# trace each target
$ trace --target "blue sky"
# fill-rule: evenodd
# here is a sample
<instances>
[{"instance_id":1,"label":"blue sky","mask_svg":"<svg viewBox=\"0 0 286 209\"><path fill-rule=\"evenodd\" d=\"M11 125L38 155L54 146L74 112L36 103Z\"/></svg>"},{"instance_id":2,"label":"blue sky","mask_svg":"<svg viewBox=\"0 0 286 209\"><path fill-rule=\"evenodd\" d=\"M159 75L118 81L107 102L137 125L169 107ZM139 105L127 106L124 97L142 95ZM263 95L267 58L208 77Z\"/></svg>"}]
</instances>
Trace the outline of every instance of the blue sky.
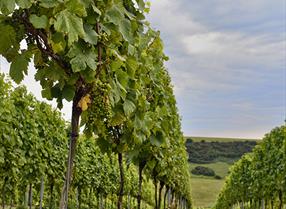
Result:
<instances>
[{"instance_id":1,"label":"blue sky","mask_svg":"<svg viewBox=\"0 0 286 209\"><path fill-rule=\"evenodd\" d=\"M171 58L166 64L171 74L180 113L182 117L182 124L184 135L201 136L213 136L253 138L260 138L273 127L284 123L286 111L286 51L285 28L286 8L285 1L277 0L239 0L235 1L227 0L202 0L198 1L182 0L151 0L152 5L148 19L153 27L161 31L161 35L165 45L165 52Z\"/></svg>"},{"instance_id":2,"label":"blue sky","mask_svg":"<svg viewBox=\"0 0 286 209\"><path fill-rule=\"evenodd\" d=\"M260 138L274 127L284 123L286 112L286 10L285 1L277 0L157 0L151 0L151 12L147 17L153 28L161 31L161 36L165 45L165 51L170 59L166 64L171 75L180 114L182 118L182 126L184 134L190 136L210 136L252 138ZM23 82L39 99L41 86L33 80L34 69L31 67L29 74ZM62 111L69 120L71 105L66 102ZM8 64L0 57L0 71L8 72Z\"/></svg>"}]
</instances>

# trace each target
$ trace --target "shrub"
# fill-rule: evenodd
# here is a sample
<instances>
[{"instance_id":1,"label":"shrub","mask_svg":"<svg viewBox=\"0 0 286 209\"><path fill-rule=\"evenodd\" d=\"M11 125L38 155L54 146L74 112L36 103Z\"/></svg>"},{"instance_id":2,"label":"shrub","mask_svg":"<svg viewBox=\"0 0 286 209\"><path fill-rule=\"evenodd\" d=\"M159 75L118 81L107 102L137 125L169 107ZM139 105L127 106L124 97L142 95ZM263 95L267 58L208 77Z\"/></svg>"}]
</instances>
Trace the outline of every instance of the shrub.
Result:
<instances>
[{"instance_id":1,"label":"shrub","mask_svg":"<svg viewBox=\"0 0 286 209\"><path fill-rule=\"evenodd\" d=\"M199 175L210 176L215 176L215 174L214 170L213 170L210 168L202 166L196 166L195 168L191 170L191 173L195 175Z\"/></svg>"},{"instance_id":2,"label":"shrub","mask_svg":"<svg viewBox=\"0 0 286 209\"><path fill-rule=\"evenodd\" d=\"M222 179L222 177L218 175L215 175L214 178L217 179Z\"/></svg>"}]
</instances>

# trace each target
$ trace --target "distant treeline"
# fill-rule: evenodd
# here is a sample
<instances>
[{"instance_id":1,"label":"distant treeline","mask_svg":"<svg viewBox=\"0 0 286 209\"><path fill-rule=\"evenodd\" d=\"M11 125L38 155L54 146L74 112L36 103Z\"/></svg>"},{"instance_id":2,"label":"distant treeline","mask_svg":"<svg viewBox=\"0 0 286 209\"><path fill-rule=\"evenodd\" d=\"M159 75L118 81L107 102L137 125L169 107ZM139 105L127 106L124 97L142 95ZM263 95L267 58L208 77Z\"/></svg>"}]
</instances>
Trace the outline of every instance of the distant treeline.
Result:
<instances>
[{"instance_id":1,"label":"distant treeline","mask_svg":"<svg viewBox=\"0 0 286 209\"><path fill-rule=\"evenodd\" d=\"M232 162L238 159L244 154L252 151L252 150L258 142L254 141L237 141L223 142L213 141L209 142L204 140L198 141L200 142L192 140L192 138L188 138L186 142L186 145L189 156L189 162L194 163L210 163L218 161L221 161Z\"/></svg>"}]
</instances>

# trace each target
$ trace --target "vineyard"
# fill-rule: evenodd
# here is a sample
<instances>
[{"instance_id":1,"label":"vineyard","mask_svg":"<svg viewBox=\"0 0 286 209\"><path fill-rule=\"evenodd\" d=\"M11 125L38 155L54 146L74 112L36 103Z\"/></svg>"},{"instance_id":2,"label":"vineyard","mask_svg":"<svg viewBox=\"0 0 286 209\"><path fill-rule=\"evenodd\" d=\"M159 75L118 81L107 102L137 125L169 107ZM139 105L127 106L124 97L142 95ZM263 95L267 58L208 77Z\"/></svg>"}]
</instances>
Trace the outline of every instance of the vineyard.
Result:
<instances>
[{"instance_id":1,"label":"vineyard","mask_svg":"<svg viewBox=\"0 0 286 209\"><path fill-rule=\"evenodd\" d=\"M39 206L43 208L57 208L60 200L62 186L64 182L65 161L68 151L68 135L70 127L61 117L60 113L52 109L49 105L38 101L22 87L12 88L9 82L5 82L2 75L0 80L1 130L1 156L0 167L2 208L6 205L15 206ZM180 204L187 203L182 193L175 188L182 188L187 192L189 188L181 184L183 179L177 179L176 174L183 176L184 167L180 159L185 159L183 150L179 153L174 153L181 148L172 146L173 151L165 151L156 146L146 145L146 151L152 152L144 170L144 175L138 174L138 168L130 155L126 155L123 165L124 173L124 189L122 195L125 199L122 203L124 208L132 208L137 207L139 183L140 177L142 182L142 191L140 195L142 199L142 208L155 208L154 195L161 199L164 192L162 203L167 206L180 200ZM75 167L70 193L69 208L116 208L119 186L118 180L120 173L116 155L111 152L104 153L100 151L97 138L80 136L78 143L77 154L75 161ZM177 160L170 155L176 156L180 161Z\"/></svg>"},{"instance_id":2,"label":"vineyard","mask_svg":"<svg viewBox=\"0 0 286 209\"><path fill-rule=\"evenodd\" d=\"M34 205L49 208L133 208L135 201L138 208L160 208L162 203L182 208L191 208L189 169L184 144L185 140L181 132L180 123L169 75L164 67L164 61L168 59L163 52L163 45L158 32L153 30L143 16L150 8L141 0L114 1L72 0L68 1L52 0L26 0L8 1L0 0L1 17L0 22L0 52L10 63L10 76L16 83L20 83L28 71L28 65L32 60L37 71L35 77L42 87L42 96L49 100L56 99L60 109L63 105L62 100L72 101L72 115L71 124L67 125L61 118L59 114L43 103L38 102L21 87L14 89L2 80L2 89L1 120L1 166L2 206L29 205L30 209ZM78 133L81 126L84 133ZM69 143L66 136L70 137Z\"/></svg>"},{"instance_id":3,"label":"vineyard","mask_svg":"<svg viewBox=\"0 0 286 209\"><path fill-rule=\"evenodd\" d=\"M159 143L155 139L135 145L133 149L128 150L128 146L120 147L114 146L108 141L102 141L109 138L101 139L97 136L81 135L77 143L77 154L74 162L76 166L73 172L73 179L70 186L69 208L116 208L117 201L121 203L123 208L133 208L142 202L142 208L159 208L161 203L165 206L172 204L187 208L191 206L188 166L183 137L175 138ZM65 179L66 161L68 150L68 137L71 127L61 118L61 114L45 103L37 101L24 87L18 87L14 89L9 81L5 81L2 74L0 81L1 115L1 159L0 163L1 175L1 199L3 208L8 204L12 206L19 205L26 206L38 205L42 208L57 208L60 201L62 187ZM117 149L124 149L123 156L118 153ZM175 137L181 137L179 133Z\"/></svg>"},{"instance_id":4,"label":"vineyard","mask_svg":"<svg viewBox=\"0 0 286 209\"><path fill-rule=\"evenodd\" d=\"M150 11L150 4L142 0L0 0L0 55L4 57L10 65L9 78L0 73L0 197L2 208L32 209L37 208L84 209L93 208L106 209L139 208L148 209L189 209L194 208L191 195L191 177L186 146L186 140L181 129L181 120L179 116L170 76L163 63L169 59L164 53L164 47L159 32L151 27L145 16ZM273 130L251 153L244 156L233 166L222 191L218 197L215 209L227 209L236 207L253 209L260 208L282 209L286 202L286 134L285 125ZM64 120L60 112L44 102L39 101L20 84L28 73L31 63L36 70L35 79L41 86L42 97L48 100L56 100L58 109L63 109L63 101L72 102L70 123ZM202 162L209 162L226 153L217 153L210 158L195 156ZM231 143L232 149L236 149L235 143ZM210 147L216 145L215 141Z\"/></svg>"},{"instance_id":5,"label":"vineyard","mask_svg":"<svg viewBox=\"0 0 286 209\"><path fill-rule=\"evenodd\" d=\"M223 189L219 195L215 208L216 209L227 209L232 207L239 206L238 208L243 208L256 209L262 208L281 209L286 206L286 149L286 126L282 126L274 129L268 134L266 134L262 142L250 153L245 155L231 168L231 172L227 179Z\"/></svg>"}]
</instances>

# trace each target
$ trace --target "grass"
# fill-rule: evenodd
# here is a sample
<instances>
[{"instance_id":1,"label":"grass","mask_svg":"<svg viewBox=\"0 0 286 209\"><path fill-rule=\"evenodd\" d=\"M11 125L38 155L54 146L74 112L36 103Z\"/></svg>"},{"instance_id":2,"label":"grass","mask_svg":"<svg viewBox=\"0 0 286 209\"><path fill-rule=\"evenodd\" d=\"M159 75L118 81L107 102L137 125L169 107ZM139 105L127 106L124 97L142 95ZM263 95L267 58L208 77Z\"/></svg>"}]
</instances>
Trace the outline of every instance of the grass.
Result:
<instances>
[{"instance_id":1,"label":"grass","mask_svg":"<svg viewBox=\"0 0 286 209\"><path fill-rule=\"evenodd\" d=\"M217 158L215 163L203 164L199 164L191 163L190 165L191 169L197 166L203 166L208 167L214 170L216 174L223 178L221 179L215 179L212 177L198 176L192 174L191 183L192 189L192 193L194 208L199 209L204 208L204 209L208 208L212 208L214 206L216 199L222 188L230 167L237 159L223 158ZM235 142L252 141L257 141L259 144L259 139L252 139L232 138L210 137L194 137L184 137L187 138L191 138L195 142L200 142L203 140L206 142L232 142L237 141Z\"/></svg>"},{"instance_id":2,"label":"grass","mask_svg":"<svg viewBox=\"0 0 286 209\"><path fill-rule=\"evenodd\" d=\"M193 177L191 180L193 201L195 208L211 208L214 204L216 200L217 196L222 188L223 184L224 184L224 180L220 180L205 178L199 178Z\"/></svg>"},{"instance_id":3,"label":"grass","mask_svg":"<svg viewBox=\"0 0 286 209\"><path fill-rule=\"evenodd\" d=\"M225 162L215 162L217 163L203 164L197 164L191 163L190 165L191 169L195 168L197 166L201 166L208 167L214 170L216 174L217 175L218 175L223 178L227 176L228 174L229 167L231 166L231 165ZM192 176L196 177L195 175Z\"/></svg>"},{"instance_id":4,"label":"grass","mask_svg":"<svg viewBox=\"0 0 286 209\"><path fill-rule=\"evenodd\" d=\"M184 137L186 138L190 138L195 142L199 142L203 140L207 142L224 142L241 141L256 141L261 139L254 139L238 138L230 138L214 137L205 137L189 136Z\"/></svg>"},{"instance_id":5,"label":"grass","mask_svg":"<svg viewBox=\"0 0 286 209\"><path fill-rule=\"evenodd\" d=\"M190 165L191 169L197 166L203 166L208 167L214 170L216 174L217 175L221 176L223 179L219 180L212 178L214 177L209 177L193 175L192 176L191 180L192 192L193 201L195 208L211 208L215 203L217 196L221 190L225 180L224 179L227 176L229 168L231 165L225 162L215 162L217 163L203 164L195 164L193 163Z\"/></svg>"}]
</instances>

